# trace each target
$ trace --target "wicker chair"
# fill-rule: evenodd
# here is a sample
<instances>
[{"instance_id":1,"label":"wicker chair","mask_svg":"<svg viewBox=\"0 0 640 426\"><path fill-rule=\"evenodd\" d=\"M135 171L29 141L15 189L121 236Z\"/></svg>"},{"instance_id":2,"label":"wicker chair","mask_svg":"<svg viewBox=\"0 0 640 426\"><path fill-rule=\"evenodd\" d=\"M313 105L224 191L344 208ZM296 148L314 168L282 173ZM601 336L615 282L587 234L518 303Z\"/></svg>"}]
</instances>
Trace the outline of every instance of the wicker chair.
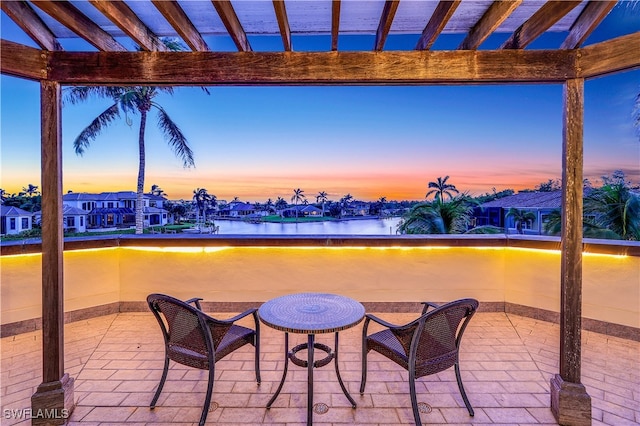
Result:
<instances>
[{"instance_id":1,"label":"wicker chair","mask_svg":"<svg viewBox=\"0 0 640 426\"><path fill-rule=\"evenodd\" d=\"M202 312L199 297L185 301L161 294L152 294L147 297L148 305L158 321L165 340L165 357L164 370L157 390L150 405L151 409L154 409L167 377L169 360L192 367L209 371L207 390L204 405L199 424L204 425L207 416L213 390L215 363L237 349L247 344L255 345L255 371L257 383L261 382L259 366L259 323L256 309L250 309L232 318L225 320L214 319ZM234 324L237 320L253 314L255 325L255 330Z\"/></svg>"},{"instance_id":2,"label":"wicker chair","mask_svg":"<svg viewBox=\"0 0 640 426\"><path fill-rule=\"evenodd\" d=\"M404 325L394 325L370 314L366 315L363 332L362 376L360 394L364 393L367 374L367 353L373 350L397 363L409 372L409 384L411 401L416 426L421 426L415 387L415 379L440 372L454 366L459 389L470 416L475 415L464 389L459 368L459 349L462 336L467 324L478 308L479 302L473 299L461 299L441 306L423 301L424 307L420 317ZM367 330L371 320L387 328L367 336Z\"/></svg>"}]
</instances>

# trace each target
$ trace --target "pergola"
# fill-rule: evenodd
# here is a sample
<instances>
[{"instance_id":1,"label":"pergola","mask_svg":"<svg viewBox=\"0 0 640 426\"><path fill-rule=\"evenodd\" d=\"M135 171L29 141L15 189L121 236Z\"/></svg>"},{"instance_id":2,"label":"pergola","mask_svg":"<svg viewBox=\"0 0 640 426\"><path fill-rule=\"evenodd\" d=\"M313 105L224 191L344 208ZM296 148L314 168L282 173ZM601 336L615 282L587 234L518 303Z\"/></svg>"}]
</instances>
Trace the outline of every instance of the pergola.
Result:
<instances>
[{"instance_id":1,"label":"pergola","mask_svg":"<svg viewBox=\"0 0 640 426\"><path fill-rule=\"evenodd\" d=\"M583 113L585 80L640 67L640 31L583 47L585 41L618 1L469 0L439 1L282 1L91 0L73 1L36 0L32 1L2 1L1 8L40 48L1 40L1 73L41 82L42 218L43 381L32 398L32 409L61 409L73 406L73 379L64 372L64 347L62 181L61 90L62 85L464 85L475 84L552 83L563 84L563 147L562 152L563 222L561 249L560 371L551 381L551 408L560 424L590 424L591 401L581 382L581 337L583 153ZM331 38L324 52L295 51L292 35L325 34ZM376 35L369 51L340 51L339 37L351 34ZM384 51L389 34L415 34L417 42L413 51ZM567 33L564 41L557 49L525 50L535 40L548 31ZM249 37L254 35L281 35L281 51L253 51ZM434 43L441 34L465 34L457 50L433 50ZM64 51L59 40L68 37L82 38L98 50L90 52ZM210 49L205 36L231 37L239 52L223 52ZM159 37L179 37L191 49L186 52L168 51ZM498 49L484 49L482 45L489 36L500 31L508 36ZM137 49L128 49L116 39L128 38Z\"/></svg>"}]
</instances>

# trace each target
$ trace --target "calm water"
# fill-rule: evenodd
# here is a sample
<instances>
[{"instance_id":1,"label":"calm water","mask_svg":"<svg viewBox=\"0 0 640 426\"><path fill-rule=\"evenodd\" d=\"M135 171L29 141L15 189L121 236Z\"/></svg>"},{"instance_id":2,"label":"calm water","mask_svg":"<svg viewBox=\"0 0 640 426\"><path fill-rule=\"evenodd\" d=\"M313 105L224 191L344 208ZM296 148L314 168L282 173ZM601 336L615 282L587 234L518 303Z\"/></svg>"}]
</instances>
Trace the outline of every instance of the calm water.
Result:
<instances>
[{"instance_id":1,"label":"calm water","mask_svg":"<svg viewBox=\"0 0 640 426\"><path fill-rule=\"evenodd\" d=\"M293 234L308 235L352 234L359 235L396 235L396 231L400 218L375 219L367 219L296 223L248 223L240 221L220 220L216 220L215 224L220 227L219 234L285 234L289 235Z\"/></svg>"}]
</instances>

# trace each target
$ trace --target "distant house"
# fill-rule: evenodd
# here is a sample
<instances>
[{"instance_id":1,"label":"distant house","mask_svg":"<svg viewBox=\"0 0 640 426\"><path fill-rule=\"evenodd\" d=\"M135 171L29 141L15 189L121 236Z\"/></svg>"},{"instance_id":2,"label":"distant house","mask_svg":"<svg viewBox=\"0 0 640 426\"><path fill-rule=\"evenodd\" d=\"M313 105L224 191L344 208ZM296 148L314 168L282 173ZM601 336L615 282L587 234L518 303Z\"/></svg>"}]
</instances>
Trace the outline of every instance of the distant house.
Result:
<instances>
[{"instance_id":1,"label":"distant house","mask_svg":"<svg viewBox=\"0 0 640 426\"><path fill-rule=\"evenodd\" d=\"M121 191L117 192L87 193L68 193L63 196L64 203L82 210L88 211L86 227L91 228L122 227L131 227L135 226L136 193L132 191ZM163 209L165 198L150 194L143 194L143 202L144 226L163 226L169 222L169 213Z\"/></svg>"},{"instance_id":2,"label":"distant house","mask_svg":"<svg viewBox=\"0 0 640 426\"><path fill-rule=\"evenodd\" d=\"M32 229L32 219L33 215L32 213L13 206L6 206L2 205L0 213L1 223L0 235L16 235L24 231Z\"/></svg>"},{"instance_id":3,"label":"distant house","mask_svg":"<svg viewBox=\"0 0 640 426\"><path fill-rule=\"evenodd\" d=\"M63 228L64 232L87 232L87 219L89 212L76 207L65 204L63 204ZM41 225L42 215L42 211L34 212L34 222Z\"/></svg>"},{"instance_id":4,"label":"distant house","mask_svg":"<svg viewBox=\"0 0 640 426\"><path fill-rule=\"evenodd\" d=\"M535 213L536 219L527 223L521 224L523 233L528 234L539 235L544 233L544 224L547 222L549 214L553 211L561 208L562 199L562 195L561 191L552 191L550 192L522 192L485 203L478 207L474 208L474 212L475 226L482 226L489 225L504 228L510 233L515 233L517 228L513 217L506 217L511 208Z\"/></svg>"},{"instance_id":5,"label":"distant house","mask_svg":"<svg viewBox=\"0 0 640 426\"><path fill-rule=\"evenodd\" d=\"M244 217L252 215L256 213L255 205L241 202L230 202L229 205L229 217Z\"/></svg>"},{"instance_id":6,"label":"distant house","mask_svg":"<svg viewBox=\"0 0 640 426\"><path fill-rule=\"evenodd\" d=\"M342 211L342 216L366 216L370 214L370 203L359 201L354 201L345 206Z\"/></svg>"},{"instance_id":7,"label":"distant house","mask_svg":"<svg viewBox=\"0 0 640 426\"><path fill-rule=\"evenodd\" d=\"M322 216L322 210L312 205L299 205L297 206L293 206L283 210L280 212L281 216L286 217L296 217L296 211L298 212L297 215L299 217L311 217Z\"/></svg>"}]
</instances>

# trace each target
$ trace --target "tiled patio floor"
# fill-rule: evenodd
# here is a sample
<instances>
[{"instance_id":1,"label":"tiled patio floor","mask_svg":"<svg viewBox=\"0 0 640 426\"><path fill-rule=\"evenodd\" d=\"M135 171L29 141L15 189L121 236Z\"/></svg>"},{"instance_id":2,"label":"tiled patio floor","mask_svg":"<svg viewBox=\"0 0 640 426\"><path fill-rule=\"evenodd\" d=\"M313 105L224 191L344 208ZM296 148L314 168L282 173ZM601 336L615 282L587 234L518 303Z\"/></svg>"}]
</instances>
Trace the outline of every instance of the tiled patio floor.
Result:
<instances>
[{"instance_id":1,"label":"tiled patio floor","mask_svg":"<svg viewBox=\"0 0 640 426\"><path fill-rule=\"evenodd\" d=\"M147 408L162 372L163 344L158 324L150 313L127 313L96 318L67 325L65 330L66 350L66 370L75 380L75 397L77 404L69 424L96 425L119 424L198 424L206 385L206 372L173 364L157 408L152 411ZM549 380L558 370L558 325L503 313L478 313L471 321L463 339L461 368L464 383L476 416L470 418L458 393L453 369L417 381L418 401L433 406L431 413L421 413L423 424L556 424L549 408ZM288 377L281 394L269 411L264 407L279 383L283 366L283 334L263 325L261 344L262 385L257 386L253 372L253 348L245 346L217 364L212 409L206 423L229 425L301 425L306 419L306 370L290 364ZM340 370L349 390L358 403L358 409L352 409L340 389L331 365L315 371L315 402L325 402L330 408L326 414L314 414L314 424L394 425L413 424L406 372L376 353L369 354L370 367L366 393L359 394L362 325L340 333ZM593 424L623 425L640 423L640 343L589 332L583 332L583 382L592 398ZM13 418L11 414L30 407L30 397L41 380L41 332L35 332L1 339L1 382L2 426L30 422ZM411 314L378 314L395 324L409 321ZM333 335L319 335L317 341L333 346ZM305 336L291 335L291 346L307 340Z\"/></svg>"}]
</instances>

